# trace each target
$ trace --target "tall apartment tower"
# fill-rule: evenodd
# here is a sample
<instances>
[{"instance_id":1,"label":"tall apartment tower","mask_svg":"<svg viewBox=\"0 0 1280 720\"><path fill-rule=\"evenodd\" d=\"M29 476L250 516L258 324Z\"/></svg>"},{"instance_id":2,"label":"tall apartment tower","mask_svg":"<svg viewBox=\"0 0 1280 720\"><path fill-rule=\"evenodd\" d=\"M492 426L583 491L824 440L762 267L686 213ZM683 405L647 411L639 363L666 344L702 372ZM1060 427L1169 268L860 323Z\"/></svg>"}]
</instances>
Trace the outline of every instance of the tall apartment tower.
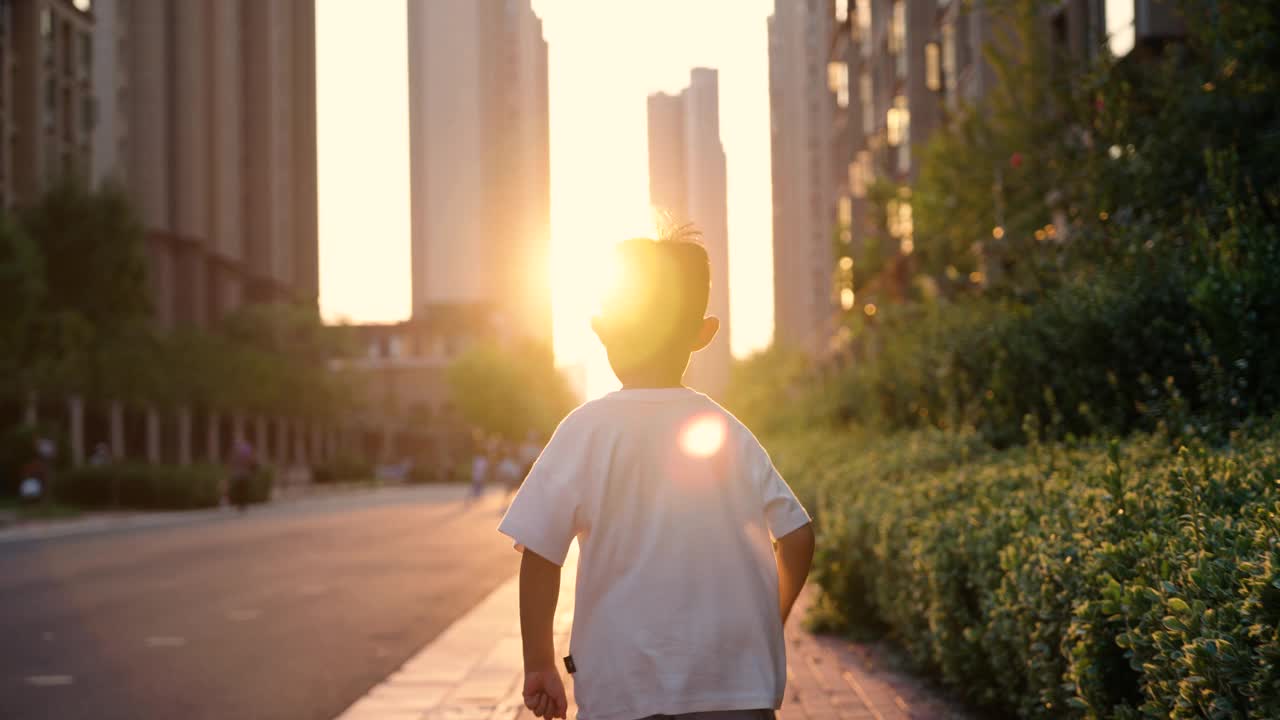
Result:
<instances>
[{"instance_id":1,"label":"tall apartment tower","mask_svg":"<svg viewBox=\"0 0 1280 720\"><path fill-rule=\"evenodd\" d=\"M94 22L88 0L0 0L0 209L8 209L34 200L41 192L66 175L84 174L90 166L91 135L94 121L91 75Z\"/></svg>"},{"instance_id":2,"label":"tall apartment tower","mask_svg":"<svg viewBox=\"0 0 1280 720\"><path fill-rule=\"evenodd\" d=\"M775 343L817 355L827 350L837 313L833 275L834 265L836 165L833 148L835 99L828 86L828 44L834 20L833 0L775 0L775 11L768 21L770 83L775 319Z\"/></svg>"},{"instance_id":3,"label":"tall apartment tower","mask_svg":"<svg viewBox=\"0 0 1280 720\"><path fill-rule=\"evenodd\" d=\"M655 210L667 215L674 224L694 223L701 233L711 264L711 287L708 312L721 320L721 330L711 345L694 356L686 379L690 386L713 396L721 394L727 385L731 366L726 169L726 161L719 133L718 93L718 73L715 69L696 68L691 71L691 84L678 95L656 94L648 97L648 134L650 202Z\"/></svg>"},{"instance_id":4,"label":"tall apartment tower","mask_svg":"<svg viewBox=\"0 0 1280 720\"><path fill-rule=\"evenodd\" d=\"M121 178L148 231L149 266L158 320L163 328L179 324L206 325L246 302L295 300L315 304L318 294L318 252L316 192L315 31L314 0L99 0L94 11L115 16L100 25L99 52L115 69L101 72L104 146L99 148L95 176Z\"/></svg>"},{"instance_id":5,"label":"tall apartment tower","mask_svg":"<svg viewBox=\"0 0 1280 720\"><path fill-rule=\"evenodd\" d=\"M439 2L409 0L408 13L412 275L414 316L428 315L431 307L456 304L488 305L507 334L551 343L551 309L549 275L550 184L547 55L541 20L532 11L529 0L478 0L474 2Z\"/></svg>"}]
</instances>

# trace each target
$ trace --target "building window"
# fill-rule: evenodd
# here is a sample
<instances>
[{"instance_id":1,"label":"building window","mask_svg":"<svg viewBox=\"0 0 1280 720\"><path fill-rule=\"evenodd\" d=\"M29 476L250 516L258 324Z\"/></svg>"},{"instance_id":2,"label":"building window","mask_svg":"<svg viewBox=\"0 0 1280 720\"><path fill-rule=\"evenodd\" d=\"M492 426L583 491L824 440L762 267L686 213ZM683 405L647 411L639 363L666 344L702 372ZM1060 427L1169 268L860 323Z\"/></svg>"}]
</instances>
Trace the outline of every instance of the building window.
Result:
<instances>
[{"instance_id":1,"label":"building window","mask_svg":"<svg viewBox=\"0 0 1280 720\"><path fill-rule=\"evenodd\" d=\"M899 95L894 98L892 107L888 110L886 116L887 140L889 145L895 147L906 141L909 131L909 110L906 97Z\"/></svg>"},{"instance_id":2,"label":"building window","mask_svg":"<svg viewBox=\"0 0 1280 720\"><path fill-rule=\"evenodd\" d=\"M82 131L85 136L89 135L92 131L96 124L97 105L94 97L86 94L82 98L82 113L81 117L82 123Z\"/></svg>"},{"instance_id":3,"label":"building window","mask_svg":"<svg viewBox=\"0 0 1280 720\"><path fill-rule=\"evenodd\" d=\"M856 20L854 27L855 36L863 43L862 51L864 56L870 56L871 52L871 41L872 9L870 0L858 0L855 10Z\"/></svg>"},{"instance_id":4,"label":"building window","mask_svg":"<svg viewBox=\"0 0 1280 720\"><path fill-rule=\"evenodd\" d=\"M938 43L931 42L925 45L925 73L926 85L929 90L937 92L941 90L943 85L942 81L941 56L940 48Z\"/></svg>"},{"instance_id":5,"label":"building window","mask_svg":"<svg viewBox=\"0 0 1280 720\"><path fill-rule=\"evenodd\" d=\"M899 54L904 52L906 44L906 8L904 0L894 0L892 11L889 39L889 53Z\"/></svg>"},{"instance_id":6,"label":"building window","mask_svg":"<svg viewBox=\"0 0 1280 720\"><path fill-rule=\"evenodd\" d=\"M89 79L92 62L92 36L87 33L79 36L80 44L80 55L77 70L79 80L85 80Z\"/></svg>"},{"instance_id":7,"label":"building window","mask_svg":"<svg viewBox=\"0 0 1280 720\"><path fill-rule=\"evenodd\" d=\"M1108 37L1108 43L1111 53L1117 57L1124 57L1133 49L1136 43L1136 31L1135 27L1136 11L1136 4L1134 0L1106 0L1104 10L1105 26Z\"/></svg>"},{"instance_id":8,"label":"building window","mask_svg":"<svg viewBox=\"0 0 1280 720\"><path fill-rule=\"evenodd\" d=\"M53 20L50 8L46 7L41 9L40 18L40 30L43 59L46 65L52 65L55 54L53 30Z\"/></svg>"},{"instance_id":9,"label":"building window","mask_svg":"<svg viewBox=\"0 0 1280 720\"><path fill-rule=\"evenodd\" d=\"M55 78L50 74L45 81L44 125L46 130L51 130L56 126L57 96L57 84Z\"/></svg>"},{"instance_id":10,"label":"building window","mask_svg":"<svg viewBox=\"0 0 1280 720\"><path fill-rule=\"evenodd\" d=\"M955 26L949 22L943 25L941 29L941 69L943 77L943 82L948 96L953 96L955 92L957 83L957 59L955 31Z\"/></svg>"},{"instance_id":11,"label":"building window","mask_svg":"<svg viewBox=\"0 0 1280 720\"><path fill-rule=\"evenodd\" d=\"M896 0L894 7L893 24L891 31L891 44L895 49L891 50L896 57L896 68L897 76L901 79L906 79L908 72L908 59L909 55L907 51L906 6L904 0Z\"/></svg>"},{"instance_id":12,"label":"building window","mask_svg":"<svg viewBox=\"0 0 1280 720\"><path fill-rule=\"evenodd\" d=\"M838 200L837 211L837 216L839 235L842 243L847 244L852 241L852 202L850 197L846 195L841 195Z\"/></svg>"},{"instance_id":13,"label":"building window","mask_svg":"<svg viewBox=\"0 0 1280 720\"><path fill-rule=\"evenodd\" d=\"M842 62L831 62L828 66L828 87L836 97L838 107L847 109L849 102L848 65Z\"/></svg>"},{"instance_id":14,"label":"building window","mask_svg":"<svg viewBox=\"0 0 1280 720\"><path fill-rule=\"evenodd\" d=\"M851 194L856 198L862 198L866 197L868 186L872 180L870 157L870 152L866 150L857 151L855 162L850 163L848 170Z\"/></svg>"},{"instance_id":15,"label":"building window","mask_svg":"<svg viewBox=\"0 0 1280 720\"><path fill-rule=\"evenodd\" d=\"M836 0L835 5L835 19L837 23L845 23L848 19L848 2L851 0Z\"/></svg>"},{"instance_id":16,"label":"building window","mask_svg":"<svg viewBox=\"0 0 1280 720\"><path fill-rule=\"evenodd\" d=\"M862 121L864 133L871 133L875 127L876 123L875 119L876 115L874 104L872 78L868 72L864 71L859 76L859 97L863 115Z\"/></svg>"}]
</instances>

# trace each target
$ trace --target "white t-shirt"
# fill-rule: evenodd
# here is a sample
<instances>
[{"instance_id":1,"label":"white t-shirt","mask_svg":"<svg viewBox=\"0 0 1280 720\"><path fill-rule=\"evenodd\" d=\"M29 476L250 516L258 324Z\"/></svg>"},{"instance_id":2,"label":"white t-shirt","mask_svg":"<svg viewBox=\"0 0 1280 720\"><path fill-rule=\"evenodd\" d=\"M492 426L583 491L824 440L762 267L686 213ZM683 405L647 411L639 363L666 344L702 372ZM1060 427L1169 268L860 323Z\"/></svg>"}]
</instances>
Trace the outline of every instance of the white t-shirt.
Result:
<instances>
[{"instance_id":1,"label":"white t-shirt","mask_svg":"<svg viewBox=\"0 0 1280 720\"><path fill-rule=\"evenodd\" d=\"M499 530L524 547L560 565L574 537L579 539L580 551L571 652L575 665L575 694L581 720L633 720L651 715L779 707L786 683L785 651L778 602L778 580L772 542L811 521L754 436L736 419L706 396L684 388L622 390L582 406L563 421L511 504Z\"/></svg>"}]
</instances>

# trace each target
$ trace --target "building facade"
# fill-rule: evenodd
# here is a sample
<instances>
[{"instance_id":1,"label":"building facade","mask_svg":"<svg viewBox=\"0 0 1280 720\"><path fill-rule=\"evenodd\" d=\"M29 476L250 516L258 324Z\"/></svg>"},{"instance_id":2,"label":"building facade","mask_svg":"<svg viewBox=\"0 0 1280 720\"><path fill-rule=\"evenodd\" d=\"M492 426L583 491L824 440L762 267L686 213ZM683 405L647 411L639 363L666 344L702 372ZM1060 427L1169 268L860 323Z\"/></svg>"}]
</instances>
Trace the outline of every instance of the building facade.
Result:
<instances>
[{"instance_id":1,"label":"building facade","mask_svg":"<svg viewBox=\"0 0 1280 720\"><path fill-rule=\"evenodd\" d=\"M148 255L157 315L161 327L208 325L246 302L299 301L315 305L318 295L317 172L316 157L314 0L292 0L204 2L200 0L109 0L113 23L100 25L101 45L114 44L116 73L103 73L99 97L116 99L103 103L109 117L125 130L106 128L97 177L119 177L133 200L148 231ZM112 138L124 134L114 159Z\"/></svg>"},{"instance_id":2,"label":"building facade","mask_svg":"<svg viewBox=\"0 0 1280 720\"><path fill-rule=\"evenodd\" d=\"M728 383L731 362L730 347L731 326L729 293L726 159L719 133L718 74L714 69L696 68L691 71L691 84L678 95L656 94L648 98L648 136L650 204L676 226L692 222L700 232L709 257L711 284L707 313L720 318L720 330L710 346L693 356L686 379L691 387L714 396L723 392Z\"/></svg>"},{"instance_id":3,"label":"building facade","mask_svg":"<svg viewBox=\"0 0 1280 720\"><path fill-rule=\"evenodd\" d=\"M430 312L430 308L459 303L483 303L493 308L500 322L523 335L551 344L551 311L549 272L550 181L547 52L540 19L534 14L528 0L481 0L465 3L414 2L408 2L411 215L413 304L415 317Z\"/></svg>"},{"instance_id":4,"label":"building facade","mask_svg":"<svg viewBox=\"0 0 1280 720\"><path fill-rule=\"evenodd\" d=\"M33 201L43 190L64 177L84 174L89 170L94 118L92 68L93 17L88 0L0 0L0 185L0 208L8 209Z\"/></svg>"},{"instance_id":5,"label":"building facade","mask_svg":"<svg viewBox=\"0 0 1280 720\"><path fill-rule=\"evenodd\" d=\"M110 182L126 190L146 229L148 266L156 318L162 328L209 325L247 301L316 301L318 293L318 239L317 235L314 0L0 0L0 207L11 208L30 202L59 179L77 177L99 185Z\"/></svg>"},{"instance_id":6,"label":"building facade","mask_svg":"<svg viewBox=\"0 0 1280 720\"><path fill-rule=\"evenodd\" d=\"M775 11L768 21L772 177L775 344L817 354L823 352L833 331L837 313L833 284L833 276L836 201L834 192L836 165L833 150L836 99L829 88L827 57L834 17L832 0L775 0Z\"/></svg>"}]
</instances>

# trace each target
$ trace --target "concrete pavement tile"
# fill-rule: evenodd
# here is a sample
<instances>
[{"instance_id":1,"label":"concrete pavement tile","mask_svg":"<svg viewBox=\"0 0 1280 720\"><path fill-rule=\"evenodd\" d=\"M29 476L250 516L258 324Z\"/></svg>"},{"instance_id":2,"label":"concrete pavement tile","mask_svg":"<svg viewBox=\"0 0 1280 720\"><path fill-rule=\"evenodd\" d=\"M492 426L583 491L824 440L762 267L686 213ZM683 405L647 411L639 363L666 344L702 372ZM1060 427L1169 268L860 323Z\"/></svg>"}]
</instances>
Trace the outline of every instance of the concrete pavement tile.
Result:
<instances>
[{"instance_id":1,"label":"concrete pavement tile","mask_svg":"<svg viewBox=\"0 0 1280 720\"><path fill-rule=\"evenodd\" d=\"M384 685L374 689L366 698L382 705L406 709L417 709L428 710L440 704L446 697L450 688L446 686L388 686Z\"/></svg>"},{"instance_id":2,"label":"concrete pavement tile","mask_svg":"<svg viewBox=\"0 0 1280 720\"><path fill-rule=\"evenodd\" d=\"M358 701L339 716L338 720L421 720L425 715L425 711L408 708L396 708L377 703L366 697Z\"/></svg>"}]
</instances>

